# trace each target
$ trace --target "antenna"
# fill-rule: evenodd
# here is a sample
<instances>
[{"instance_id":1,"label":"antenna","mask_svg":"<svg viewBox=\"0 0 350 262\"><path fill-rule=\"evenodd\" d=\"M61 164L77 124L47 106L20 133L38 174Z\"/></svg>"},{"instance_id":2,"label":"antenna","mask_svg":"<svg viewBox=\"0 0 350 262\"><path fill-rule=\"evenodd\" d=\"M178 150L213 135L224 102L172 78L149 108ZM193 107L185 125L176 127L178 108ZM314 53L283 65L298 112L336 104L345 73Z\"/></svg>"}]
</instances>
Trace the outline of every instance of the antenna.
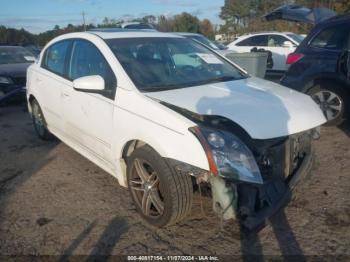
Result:
<instances>
[{"instance_id":1,"label":"antenna","mask_svg":"<svg viewBox=\"0 0 350 262\"><path fill-rule=\"evenodd\" d=\"M85 32L86 30L86 24L85 17L85 13L83 10L82 14L83 20L83 26Z\"/></svg>"}]
</instances>

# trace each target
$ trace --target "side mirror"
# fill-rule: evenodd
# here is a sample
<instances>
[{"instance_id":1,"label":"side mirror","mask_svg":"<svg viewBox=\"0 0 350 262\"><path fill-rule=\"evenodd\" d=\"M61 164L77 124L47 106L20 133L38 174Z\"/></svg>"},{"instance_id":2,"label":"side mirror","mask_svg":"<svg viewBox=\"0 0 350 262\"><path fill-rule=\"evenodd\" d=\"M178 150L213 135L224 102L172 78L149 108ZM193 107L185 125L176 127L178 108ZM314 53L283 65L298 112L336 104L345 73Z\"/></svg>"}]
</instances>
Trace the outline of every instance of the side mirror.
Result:
<instances>
[{"instance_id":1,"label":"side mirror","mask_svg":"<svg viewBox=\"0 0 350 262\"><path fill-rule=\"evenodd\" d=\"M83 92L95 93L99 93L105 89L105 82L103 78L101 76L97 75L92 75L94 76L88 76L77 78L77 79L73 81L73 86L75 90Z\"/></svg>"},{"instance_id":2,"label":"side mirror","mask_svg":"<svg viewBox=\"0 0 350 262\"><path fill-rule=\"evenodd\" d=\"M292 48L296 46L290 41L284 41L283 43L283 47L286 48Z\"/></svg>"}]
</instances>

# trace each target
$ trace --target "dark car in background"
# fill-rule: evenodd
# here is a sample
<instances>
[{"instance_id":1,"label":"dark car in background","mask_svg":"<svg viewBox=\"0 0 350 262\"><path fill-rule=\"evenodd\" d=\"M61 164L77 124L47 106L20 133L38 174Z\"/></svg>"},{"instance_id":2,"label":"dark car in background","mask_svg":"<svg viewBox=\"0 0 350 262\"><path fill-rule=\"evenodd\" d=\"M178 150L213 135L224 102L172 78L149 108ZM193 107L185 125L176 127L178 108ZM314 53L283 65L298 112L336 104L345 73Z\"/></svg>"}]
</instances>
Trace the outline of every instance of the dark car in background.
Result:
<instances>
[{"instance_id":1,"label":"dark car in background","mask_svg":"<svg viewBox=\"0 0 350 262\"><path fill-rule=\"evenodd\" d=\"M9 102L16 102L25 101L26 71L29 65L35 61L34 55L26 49L22 47L16 46L0 46L0 105Z\"/></svg>"},{"instance_id":2,"label":"dark car in background","mask_svg":"<svg viewBox=\"0 0 350 262\"><path fill-rule=\"evenodd\" d=\"M37 46L33 45L28 45L23 47L26 49L35 56L36 59L38 59L41 51L41 48Z\"/></svg>"},{"instance_id":3,"label":"dark car in background","mask_svg":"<svg viewBox=\"0 0 350 262\"><path fill-rule=\"evenodd\" d=\"M349 55L350 45L350 14L339 16L332 10L321 7L309 8L299 5L292 4L279 7L265 16L267 21L280 20L302 23L307 23L315 25L311 31L294 52L288 55L287 62L289 68L285 75L281 78L281 84L296 90L309 94L319 105L328 121L327 125L340 125L349 114L350 78L350 59Z\"/></svg>"},{"instance_id":4,"label":"dark car in background","mask_svg":"<svg viewBox=\"0 0 350 262\"><path fill-rule=\"evenodd\" d=\"M316 25L303 42L299 46L296 51L288 56L287 62L290 66L288 71L281 80L281 84L291 88L311 95L315 101L319 104L328 121L328 125L340 125L349 114L350 100L349 101L350 93L350 58L349 54L350 46L350 15L333 17Z\"/></svg>"}]
</instances>

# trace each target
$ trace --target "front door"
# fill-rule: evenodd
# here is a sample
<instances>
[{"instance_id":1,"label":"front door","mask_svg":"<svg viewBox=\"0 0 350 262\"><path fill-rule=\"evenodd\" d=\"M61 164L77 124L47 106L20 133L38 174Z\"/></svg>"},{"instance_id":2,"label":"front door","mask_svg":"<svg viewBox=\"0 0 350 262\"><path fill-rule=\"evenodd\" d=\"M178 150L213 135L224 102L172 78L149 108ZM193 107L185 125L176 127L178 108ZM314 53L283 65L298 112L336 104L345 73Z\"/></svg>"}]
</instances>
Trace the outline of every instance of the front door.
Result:
<instances>
[{"instance_id":1,"label":"front door","mask_svg":"<svg viewBox=\"0 0 350 262\"><path fill-rule=\"evenodd\" d=\"M72 81L70 91L65 95L64 102L66 123L65 124L65 132L69 135L71 140L80 147L99 160L110 166L112 165L112 143L113 131L114 99L116 88L116 78L112 70L103 55L94 44L86 40L75 40L72 46L72 50L68 66L68 78ZM100 94L85 92L75 90L73 81L79 77L99 75L105 80L105 88L111 91L109 97Z\"/></svg>"}]
</instances>

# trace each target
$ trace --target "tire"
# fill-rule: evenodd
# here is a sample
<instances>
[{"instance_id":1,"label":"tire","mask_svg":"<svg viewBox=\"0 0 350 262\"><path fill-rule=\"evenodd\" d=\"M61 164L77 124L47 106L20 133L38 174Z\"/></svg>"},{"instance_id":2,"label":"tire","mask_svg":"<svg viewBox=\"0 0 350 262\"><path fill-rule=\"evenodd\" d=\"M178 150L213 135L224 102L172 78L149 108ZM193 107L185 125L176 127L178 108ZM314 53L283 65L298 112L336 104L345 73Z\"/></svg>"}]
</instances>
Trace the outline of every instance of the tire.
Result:
<instances>
[{"instance_id":1,"label":"tire","mask_svg":"<svg viewBox=\"0 0 350 262\"><path fill-rule=\"evenodd\" d=\"M135 150L127 160L127 177L129 190L138 212L145 221L152 226L161 227L168 226L176 223L183 219L191 210L193 198L193 186L191 176L181 173L176 173L174 168L169 165L166 160L150 147L146 145Z\"/></svg>"},{"instance_id":2,"label":"tire","mask_svg":"<svg viewBox=\"0 0 350 262\"><path fill-rule=\"evenodd\" d=\"M307 92L320 107L325 116L327 120L326 126L340 126L345 119L346 113L348 110L348 98L345 92L340 88L329 83L325 83L321 85L319 83L313 87Z\"/></svg>"},{"instance_id":3,"label":"tire","mask_svg":"<svg viewBox=\"0 0 350 262\"><path fill-rule=\"evenodd\" d=\"M32 119L34 128L36 133L40 139L47 141L53 140L55 138L54 137L49 131L47 128L47 125L44 116L40 107L39 103L34 99L31 103Z\"/></svg>"}]
</instances>

